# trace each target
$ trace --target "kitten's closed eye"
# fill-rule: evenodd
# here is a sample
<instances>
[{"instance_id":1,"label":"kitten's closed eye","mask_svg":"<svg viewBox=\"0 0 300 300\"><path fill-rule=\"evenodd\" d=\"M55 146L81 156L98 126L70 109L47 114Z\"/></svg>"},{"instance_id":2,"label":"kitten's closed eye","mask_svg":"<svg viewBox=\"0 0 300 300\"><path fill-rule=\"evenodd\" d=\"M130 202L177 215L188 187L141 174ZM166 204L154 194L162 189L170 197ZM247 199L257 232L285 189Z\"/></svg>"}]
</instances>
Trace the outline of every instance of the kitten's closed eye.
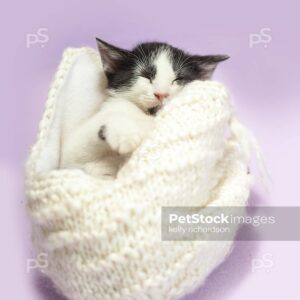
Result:
<instances>
[{"instance_id":1,"label":"kitten's closed eye","mask_svg":"<svg viewBox=\"0 0 300 300\"><path fill-rule=\"evenodd\" d=\"M183 81L184 79L184 77L179 77L175 78L172 82L172 83L179 82Z\"/></svg>"},{"instance_id":2,"label":"kitten's closed eye","mask_svg":"<svg viewBox=\"0 0 300 300\"><path fill-rule=\"evenodd\" d=\"M151 81L149 82L152 82L153 78L154 80L156 74L156 70L155 66L154 66L150 65L152 66L147 66L141 71L140 76L145 78Z\"/></svg>"},{"instance_id":3,"label":"kitten's closed eye","mask_svg":"<svg viewBox=\"0 0 300 300\"><path fill-rule=\"evenodd\" d=\"M151 84L152 82L152 81L151 77L147 75L141 75L143 74L139 75L141 77L149 80L150 82Z\"/></svg>"}]
</instances>

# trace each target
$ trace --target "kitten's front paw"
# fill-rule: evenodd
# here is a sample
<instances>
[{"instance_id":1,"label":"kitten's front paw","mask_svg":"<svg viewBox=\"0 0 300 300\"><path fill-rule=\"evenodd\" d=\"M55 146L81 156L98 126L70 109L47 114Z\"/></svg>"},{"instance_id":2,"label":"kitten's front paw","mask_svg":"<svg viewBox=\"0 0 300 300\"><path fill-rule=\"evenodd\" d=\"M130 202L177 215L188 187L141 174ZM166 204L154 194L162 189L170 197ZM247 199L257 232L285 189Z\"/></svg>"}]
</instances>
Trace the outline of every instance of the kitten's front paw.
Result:
<instances>
[{"instance_id":1,"label":"kitten's front paw","mask_svg":"<svg viewBox=\"0 0 300 300\"><path fill-rule=\"evenodd\" d=\"M113 124L109 125L101 126L100 130L98 134L100 139L108 141L107 142L113 150L121 154L125 154L133 152L142 142L148 134L150 130L154 127L154 120L149 118L140 122L134 122L130 121L125 123L119 124Z\"/></svg>"},{"instance_id":2,"label":"kitten's front paw","mask_svg":"<svg viewBox=\"0 0 300 300\"><path fill-rule=\"evenodd\" d=\"M108 142L112 149L116 151L121 154L125 154L133 152L141 143L143 139L142 135L125 135L120 136L118 135L114 135L113 137L112 135Z\"/></svg>"}]
</instances>

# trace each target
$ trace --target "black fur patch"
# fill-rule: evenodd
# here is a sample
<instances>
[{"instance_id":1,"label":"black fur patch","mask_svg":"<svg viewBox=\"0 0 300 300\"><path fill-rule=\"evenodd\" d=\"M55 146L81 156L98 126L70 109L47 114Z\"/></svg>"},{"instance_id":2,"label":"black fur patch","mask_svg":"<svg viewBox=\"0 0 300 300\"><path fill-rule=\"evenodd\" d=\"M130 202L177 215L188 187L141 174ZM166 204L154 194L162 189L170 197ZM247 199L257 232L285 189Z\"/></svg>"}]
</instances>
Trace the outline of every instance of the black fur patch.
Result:
<instances>
[{"instance_id":1,"label":"black fur patch","mask_svg":"<svg viewBox=\"0 0 300 300\"><path fill-rule=\"evenodd\" d=\"M101 140L106 141L106 126L104 125L103 124L100 128L99 133L98 131L98 136Z\"/></svg>"},{"instance_id":2,"label":"black fur patch","mask_svg":"<svg viewBox=\"0 0 300 300\"><path fill-rule=\"evenodd\" d=\"M155 116L160 109L162 107L158 106L154 106L156 107L149 108L148 111L149 114Z\"/></svg>"}]
</instances>

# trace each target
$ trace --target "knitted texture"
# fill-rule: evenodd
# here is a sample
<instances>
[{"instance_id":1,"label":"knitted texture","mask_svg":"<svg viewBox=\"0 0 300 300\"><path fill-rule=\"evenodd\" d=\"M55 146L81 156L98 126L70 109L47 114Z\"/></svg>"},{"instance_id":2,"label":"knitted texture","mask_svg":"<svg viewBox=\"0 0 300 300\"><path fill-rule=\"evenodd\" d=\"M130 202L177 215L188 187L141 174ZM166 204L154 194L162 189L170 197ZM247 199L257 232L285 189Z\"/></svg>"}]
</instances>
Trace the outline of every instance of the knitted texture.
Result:
<instances>
[{"instance_id":1,"label":"knitted texture","mask_svg":"<svg viewBox=\"0 0 300 300\"><path fill-rule=\"evenodd\" d=\"M232 242L193 241L189 242L173 241L161 241L161 206L245 206L248 197L251 178L247 173L248 153L241 131L236 130L232 124L237 122L233 115L227 92L222 84L215 82L193 82L161 110L156 118L156 128L139 148L135 152L113 181L106 181L92 177L80 170L65 170L54 167L50 170L42 170L38 167L41 160L47 159L43 154L48 144L57 116L57 98L62 89L68 82L68 77L76 60L83 56L95 55L91 49L67 49L48 96L45 113L40 125L38 139L32 150L27 166L28 209L32 222L33 242L37 253L46 253L48 257L48 267L44 270L61 292L71 300L84 300L151 299L160 300L179 299L201 285L212 270L223 261L230 250ZM59 157L59 147L53 147L53 157Z\"/></svg>"}]
</instances>

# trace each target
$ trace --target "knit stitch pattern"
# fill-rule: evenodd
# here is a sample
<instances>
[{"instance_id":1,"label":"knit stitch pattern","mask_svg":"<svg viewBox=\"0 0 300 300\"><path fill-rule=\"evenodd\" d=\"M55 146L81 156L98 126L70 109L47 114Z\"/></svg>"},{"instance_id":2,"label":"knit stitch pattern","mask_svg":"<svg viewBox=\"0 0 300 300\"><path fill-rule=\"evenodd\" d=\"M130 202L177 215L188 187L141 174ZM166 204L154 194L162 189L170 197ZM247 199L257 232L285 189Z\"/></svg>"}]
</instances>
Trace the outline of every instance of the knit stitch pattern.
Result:
<instances>
[{"instance_id":1,"label":"knit stitch pattern","mask_svg":"<svg viewBox=\"0 0 300 300\"><path fill-rule=\"evenodd\" d=\"M161 241L161 207L166 206L245 206L248 198L251 178L247 171L249 153L240 132L235 130L232 124L236 122L229 99L228 93L221 83L210 81L194 81L162 109L156 117L156 128L138 149L133 153L131 158L119 172L117 178L111 181L95 178L79 170L71 170L55 168L42 172L38 166L42 159L57 111L57 98L62 88L67 82L68 75L75 61L83 56L94 56L96 51L86 48L66 50L49 93L45 112L39 128L37 142L33 147L27 165L27 178L28 210L32 223L33 244L37 253L46 253L48 258L48 267L44 270L61 292L71 300L141 300L145 299L170 300L180 299L200 286L213 269L223 261L230 251L233 241L207 241L204 234L202 241Z\"/></svg>"}]
</instances>

